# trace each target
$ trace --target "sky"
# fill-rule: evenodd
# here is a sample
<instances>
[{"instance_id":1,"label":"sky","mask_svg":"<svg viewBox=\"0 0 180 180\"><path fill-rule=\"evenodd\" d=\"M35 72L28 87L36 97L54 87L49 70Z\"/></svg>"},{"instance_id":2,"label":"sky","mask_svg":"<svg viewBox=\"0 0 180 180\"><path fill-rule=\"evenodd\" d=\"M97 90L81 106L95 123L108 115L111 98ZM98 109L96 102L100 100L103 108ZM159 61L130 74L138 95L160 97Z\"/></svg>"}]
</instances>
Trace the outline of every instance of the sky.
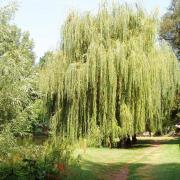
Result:
<instances>
[{"instance_id":1,"label":"sky","mask_svg":"<svg viewBox=\"0 0 180 180\"><path fill-rule=\"evenodd\" d=\"M30 31L30 36L34 42L34 49L36 56L36 62L38 62L39 58L42 57L45 52L49 50L53 50L57 49L60 42L61 28L68 15L69 11L73 10L77 10L81 12L90 11L95 14L98 10L100 0L19 0L19 8L15 16L14 23L24 31ZM167 8L170 4L171 0L138 0L148 12L152 12L156 8L158 8L160 16L161 16L166 12ZM135 0L117 0L123 3L124 2L133 3L138 1Z\"/></svg>"}]
</instances>

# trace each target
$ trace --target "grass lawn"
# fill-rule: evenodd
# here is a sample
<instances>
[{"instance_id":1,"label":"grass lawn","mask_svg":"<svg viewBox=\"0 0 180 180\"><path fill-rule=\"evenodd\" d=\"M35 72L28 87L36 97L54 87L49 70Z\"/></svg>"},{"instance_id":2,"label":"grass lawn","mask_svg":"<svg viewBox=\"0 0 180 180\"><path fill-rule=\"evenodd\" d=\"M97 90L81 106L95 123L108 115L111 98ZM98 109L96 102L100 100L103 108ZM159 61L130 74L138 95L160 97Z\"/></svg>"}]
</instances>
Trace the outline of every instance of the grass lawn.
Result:
<instances>
[{"instance_id":1,"label":"grass lawn","mask_svg":"<svg viewBox=\"0 0 180 180\"><path fill-rule=\"evenodd\" d=\"M180 141L178 138L164 137L152 137L150 138L139 138L139 144L132 148L128 149L120 149L98 148L88 148L85 155L82 150L78 150L77 152L81 157L80 163L81 167L73 170L73 175L70 179L83 179L87 180L104 179L120 179L137 180L141 179L174 180L180 180L180 150L179 145ZM121 176L124 170L126 175Z\"/></svg>"}]
</instances>

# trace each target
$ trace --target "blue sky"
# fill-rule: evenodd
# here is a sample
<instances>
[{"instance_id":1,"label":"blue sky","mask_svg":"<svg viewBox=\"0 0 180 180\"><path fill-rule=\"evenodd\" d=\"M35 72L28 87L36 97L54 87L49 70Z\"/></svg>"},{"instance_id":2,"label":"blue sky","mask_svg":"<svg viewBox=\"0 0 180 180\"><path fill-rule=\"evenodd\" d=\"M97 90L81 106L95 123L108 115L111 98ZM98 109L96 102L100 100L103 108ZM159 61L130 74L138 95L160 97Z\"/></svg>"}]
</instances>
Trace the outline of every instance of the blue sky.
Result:
<instances>
[{"instance_id":1,"label":"blue sky","mask_svg":"<svg viewBox=\"0 0 180 180\"><path fill-rule=\"evenodd\" d=\"M25 31L29 31L31 38L33 38L35 46L34 50L37 56L37 60L48 50L52 50L57 49L60 41L60 30L70 10L75 9L81 11L79 12L88 11L97 12L100 0L19 0L19 8L17 12L14 20L17 25ZM167 8L170 4L171 0L139 0L138 2L142 3L145 9L149 12L153 11L154 8L159 8L160 15L164 14ZM121 2L125 2L132 3L137 1L135 0L118 0Z\"/></svg>"}]
</instances>

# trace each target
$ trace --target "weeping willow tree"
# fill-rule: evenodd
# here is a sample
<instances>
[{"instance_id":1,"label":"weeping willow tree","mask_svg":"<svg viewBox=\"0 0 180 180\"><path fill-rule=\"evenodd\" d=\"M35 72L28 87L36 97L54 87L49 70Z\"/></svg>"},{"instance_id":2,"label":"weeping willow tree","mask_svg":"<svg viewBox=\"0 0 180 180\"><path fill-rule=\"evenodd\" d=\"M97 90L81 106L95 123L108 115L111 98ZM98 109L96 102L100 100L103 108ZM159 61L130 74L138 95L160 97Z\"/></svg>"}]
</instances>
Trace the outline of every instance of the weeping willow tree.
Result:
<instances>
[{"instance_id":1,"label":"weeping willow tree","mask_svg":"<svg viewBox=\"0 0 180 180\"><path fill-rule=\"evenodd\" d=\"M100 141L107 143L108 139L130 135L147 130L153 131L162 130L167 121L169 121L170 111L174 101L175 94L179 87L178 75L180 75L176 58L171 49L165 44L159 43L156 36L158 24L155 15L151 16L146 14L141 8L133 8L129 6L121 6L116 4L109 8L104 4L96 15L92 15L88 13L81 15L75 12L70 13L62 29L62 41L60 50L53 55L53 59L40 71L40 85L45 94L45 103L51 122L51 127L56 134L75 140L81 137L93 137L94 133L98 135Z\"/></svg>"}]
</instances>

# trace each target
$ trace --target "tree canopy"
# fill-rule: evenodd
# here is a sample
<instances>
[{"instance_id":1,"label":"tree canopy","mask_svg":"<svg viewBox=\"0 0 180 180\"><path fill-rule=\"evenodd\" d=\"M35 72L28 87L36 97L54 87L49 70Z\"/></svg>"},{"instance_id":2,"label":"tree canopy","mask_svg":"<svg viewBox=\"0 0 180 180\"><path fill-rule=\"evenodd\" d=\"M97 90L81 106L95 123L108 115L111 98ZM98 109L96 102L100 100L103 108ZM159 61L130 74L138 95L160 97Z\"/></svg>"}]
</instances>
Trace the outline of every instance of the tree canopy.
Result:
<instances>
[{"instance_id":1,"label":"tree canopy","mask_svg":"<svg viewBox=\"0 0 180 180\"><path fill-rule=\"evenodd\" d=\"M160 36L164 39L168 41L172 46L176 54L178 59L180 59L180 25L180 0L172 0L172 1L167 13L163 16L161 23L160 32Z\"/></svg>"},{"instance_id":2,"label":"tree canopy","mask_svg":"<svg viewBox=\"0 0 180 180\"><path fill-rule=\"evenodd\" d=\"M62 29L62 40L60 50L54 54L51 62L40 71L40 88L45 94L45 99L47 110L51 119L51 124L57 134L72 139L83 137L91 138L92 136L97 135L95 139L100 142L107 144L108 138L122 137L147 130L154 131L158 130L162 131L170 117L170 112L174 102L175 95L179 87L179 67L175 56L168 45L164 43L159 43L156 38L157 32L157 23L155 14L151 16L147 14L139 7L135 9L128 6L121 6L116 4L111 9L105 5L101 7L97 15L91 15L90 13L80 14L73 12L69 15Z\"/></svg>"},{"instance_id":3,"label":"tree canopy","mask_svg":"<svg viewBox=\"0 0 180 180\"><path fill-rule=\"evenodd\" d=\"M29 32L23 32L15 25L10 21L16 9L16 4L11 4L4 7L0 7L0 121L1 125L7 123L17 120L27 120L27 112L25 111L26 107L30 104L31 100L31 95L33 90L32 86L33 72L34 57L35 58L33 50L33 43L29 36Z\"/></svg>"}]
</instances>

